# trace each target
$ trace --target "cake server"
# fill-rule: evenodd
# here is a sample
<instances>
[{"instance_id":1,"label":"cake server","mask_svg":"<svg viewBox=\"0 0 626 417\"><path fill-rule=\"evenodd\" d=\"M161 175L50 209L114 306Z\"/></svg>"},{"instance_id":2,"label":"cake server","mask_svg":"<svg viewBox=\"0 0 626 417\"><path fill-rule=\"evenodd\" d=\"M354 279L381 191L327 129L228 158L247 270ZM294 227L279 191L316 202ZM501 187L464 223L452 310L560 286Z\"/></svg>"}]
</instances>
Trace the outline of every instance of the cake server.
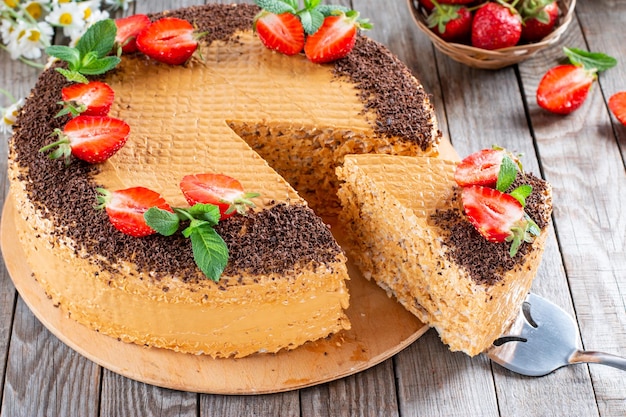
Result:
<instances>
[{"instance_id":1,"label":"cake server","mask_svg":"<svg viewBox=\"0 0 626 417\"><path fill-rule=\"evenodd\" d=\"M495 340L492 346L485 352L490 359L503 367L520 374L531 376L543 376L563 366L579 363L593 363L611 366L626 371L626 358L600 352L582 350L577 324L569 314L553 303L537 295L530 293L524 302L516 319L506 334Z\"/></svg>"}]
</instances>

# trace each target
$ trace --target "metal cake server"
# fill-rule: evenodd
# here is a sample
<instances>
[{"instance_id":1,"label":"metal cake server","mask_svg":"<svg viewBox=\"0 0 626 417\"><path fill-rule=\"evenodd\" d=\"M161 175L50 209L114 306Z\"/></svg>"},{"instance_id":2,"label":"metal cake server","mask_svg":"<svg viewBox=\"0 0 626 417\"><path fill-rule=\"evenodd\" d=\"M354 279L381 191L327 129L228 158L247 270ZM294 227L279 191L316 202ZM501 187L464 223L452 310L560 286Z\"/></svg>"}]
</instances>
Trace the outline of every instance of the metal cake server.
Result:
<instances>
[{"instance_id":1,"label":"metal cake server","mask_svg":"<svg viewBox=\"0 0 626 417\"><path fill-rule=\"evenodd\" d=\"M626 371L626 358L600 352L588 351L583 351L580 344L577 324L569 314L553 303L537 295L530 293L523 304L518 316L506 334L497 339L489 349L485 352L490 359L503 367L520 374L531 376L543 376L563 366L579 363L596 363L610 366Z\"/></svg>"}]
</instances>

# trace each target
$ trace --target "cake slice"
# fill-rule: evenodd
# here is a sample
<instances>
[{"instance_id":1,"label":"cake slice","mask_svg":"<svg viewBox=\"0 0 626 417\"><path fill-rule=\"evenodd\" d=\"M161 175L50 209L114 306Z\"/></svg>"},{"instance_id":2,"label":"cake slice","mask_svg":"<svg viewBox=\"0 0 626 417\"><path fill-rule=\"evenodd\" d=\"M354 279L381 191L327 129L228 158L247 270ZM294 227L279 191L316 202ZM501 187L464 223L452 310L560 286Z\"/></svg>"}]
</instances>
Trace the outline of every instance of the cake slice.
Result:
<instances>
[{"instance_id":1,"label":"cake slice","mask_svg":"<svg viewBox=\"0 0 626 417\"><path fill-rule=\"evenodd\" d=\"M508 243L492 243L482 237L470 223L463 212L459 187L453 179L457 163L436 158L377 155L350 155L345 158L344 165L336 171L343 182L338 195L344 208L341 216L350 237L348 252L368 279L372 279L422 321L437 329L442 340L454 351L463 351L472 356L480 353L502 334L515 316L531 285L542 257L551 208L551 189L546 182L531 175L521 174L522 180L534 188L527 200L526 211L542 230L532 243L523 243L515 257L510 257Z\"/></svg>"}]
</instances>

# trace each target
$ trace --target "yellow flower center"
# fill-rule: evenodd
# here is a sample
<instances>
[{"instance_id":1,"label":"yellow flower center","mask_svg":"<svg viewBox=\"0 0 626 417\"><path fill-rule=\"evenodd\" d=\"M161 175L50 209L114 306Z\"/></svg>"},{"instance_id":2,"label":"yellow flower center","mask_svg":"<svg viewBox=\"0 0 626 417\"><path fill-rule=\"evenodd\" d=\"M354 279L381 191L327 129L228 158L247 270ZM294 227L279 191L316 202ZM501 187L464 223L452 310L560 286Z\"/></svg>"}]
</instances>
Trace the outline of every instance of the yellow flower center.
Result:
<instances>
[{"instance_id":1,"label":"yellow flower center","mask_svg":"<svg viewBox=\"0 0 626 417\"><path fill-rule=\"evenodd\" d=\"M60 4L64 3L68 3L72 1L70 0L59 0L58 3Z\"/></svg>"},{"instance_id":2,"label":"yellow flower center","mask_svg":"<svg viewBox=\"0 0 626 417\"><path fill-rule=\"evenodd\" d=\"M16 8L18 5L18 0L4 0L4 3L10 8Z\"/></svg>"},{"instance_id":3,"label":"yellow flower center","mask_svg":"<svg viewBox=\"0 0 626 417\"><path fill-rule=\"evenodd\" d=\"M28 38L29 40L33 42L37 42L40 40L41 34L38 30L32 30Z\"/></svg>"},{"instance_id":4,"label":"yellow flower center","mask_svg":"<svg viewBox=\"0 0 626 417\"><path fill-rule=\"evenodd\" d=\"M92 14L92 12L90 8L86 8L84 12L84 20L88 20L88 19Z\"/></svg>"},{"instance_id":5,"label":"yellow flower center","mask_svg":"<svg viewBox=\"0 0 626 417\"><path fill-rule=\"evenodd\" d=\"M10 119L6 116L4 116L3 119L3 123L8 126L12 126L14 123L14 121Z\"/></svg>"},{"instance_id":6,"label":"yellow flower center","mask_svg":"<svg viewBox=\"0 0 626 417\"><path fill-rule=\"evenodd\" d=\"M64 26L71 25L73 21L72 15L71 14L66 12L67 13L62 13L59 17L59 24Z\"/></svg>"},{"instance_id":7,"label":"yellow flower center","mask_svg":"<svg viewBox=\"0 0 626 417\"><path fill-rule=\"evenodd\" d=\"M25 7L26 11L33 17L33 19L37 20L41 17L43 12L41 4L34 2L32 2Z\"/></svg>"},{"instance_id":8,"label":"yellow flower center","mask_svg":"<svg viewBox=\"0 0 626 417\"><path fill-rule=\"evenodd\" d=\"M17 39L20 40L26 35L26 30L22 29L18 35Z\"/></svg>"}]
</instances>

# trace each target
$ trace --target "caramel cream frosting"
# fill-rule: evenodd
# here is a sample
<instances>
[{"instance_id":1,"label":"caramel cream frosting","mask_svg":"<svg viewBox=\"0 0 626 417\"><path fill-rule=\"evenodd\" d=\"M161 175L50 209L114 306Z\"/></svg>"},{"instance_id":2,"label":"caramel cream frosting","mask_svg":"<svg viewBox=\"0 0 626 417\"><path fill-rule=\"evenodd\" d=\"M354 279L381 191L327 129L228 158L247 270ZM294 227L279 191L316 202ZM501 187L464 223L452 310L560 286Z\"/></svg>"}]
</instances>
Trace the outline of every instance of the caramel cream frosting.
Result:
<instances>
[{"instance_id":1,"label":"caramel cream frosting","mask_svg":"<svg viewBox=\"0 0 626 417\"><path fill-rule=\"evenodd\" d=\"M367 278L373 280L422 321L437 329L442 340L454 351L461 350L472 356L481 352L505 331L517 314L536 274L544 248L551 209L551 189L545 181L525 174L523 181L533 186L533 192L527 201L526 211L543 230L532 244L524 243L514 258L509 257L507 243L492 243L482 238L464 216L458 188L454 180L455 162L440 159L383 155L349 155L337 172L344 182L338 194L344 207L340 217L352 232L348 251Z\"/></svg>"},{"instance_id":2,"label":"caramel cream frosting","mask_svg":"<svg viewBox=\"0 0 626 417\"><path fill-rule=\"evenodd\" d=\"M181 66L162 65L138 54L125 56L118 67L101 78L112 86L117 98L109 115L125 120L132 128L127 145L103 165L89 165L75 159L68 168L37 151L50 141L49 133L67 123L67 117L56 118L61 89L69 83L51 67L43 72L20 114L10 145L9 172L19 238L35 277L52 299L75 320L98 331L127 342L217 357L241 357L257 352L273 352L290 349L348 328L345 256L325 225L306 202L324 214L334 214L340 209L334 191L339 187L334 171L346 154L371 152L436 155L440 135L429 99L411 73L384 47L360 35L353 53L332 65L313 65L302 56L288 57L266 50L249 30L257 7L245 5L206 5L153 15L152 19L167 15L185 18L206 34L201 43L201 57ZM223 221L216 229L230 248L229 262L219 283L205 279L194 264L190 243L180 236L133 238L113 230L104 212L93 210L97 187L112 189L142 186L159 191L173 207L186 205L177 185L185 174L216 171L239 179L247 190L261 193L255 212ZM390 93L403 98L401 108L387 99Z\"/></svg>"}]
</instances>

